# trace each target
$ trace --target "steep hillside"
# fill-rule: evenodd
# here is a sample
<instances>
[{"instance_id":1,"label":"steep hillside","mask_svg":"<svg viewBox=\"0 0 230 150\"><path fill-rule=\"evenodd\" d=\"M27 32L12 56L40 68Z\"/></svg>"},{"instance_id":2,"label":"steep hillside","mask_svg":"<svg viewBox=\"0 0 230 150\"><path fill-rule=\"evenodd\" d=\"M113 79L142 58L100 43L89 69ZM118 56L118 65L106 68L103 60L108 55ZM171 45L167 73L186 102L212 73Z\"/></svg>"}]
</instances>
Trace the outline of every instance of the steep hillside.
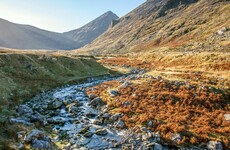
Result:
<instances>
[{"instance_id":1,"label":"steep hillside","mask_svg":"<svg viewBox=\"0 0 230 150\"><path fill-rule=\"evenodd\" d=\"M118 16L112 12L110 11L107 12L89 23L82 27L78 29L63 33L66 37L70 39L78 42L82 45L85 45L91 42L100 35L106 31L111 24L112 20L114 20L118 19Z\"/></svg>"},{"instance_id":2,"label":"steep hillside","mask_svg":"<svg viewBox=\"0 0 230 150\"><path fill-rule=\"evenodd\" d=\"M56 87L62 85L78 81L84 79L88 77L104 75L109 74L108 70L91 59L77 58L75 59L62 56L41 55L23 54L15 54L0 54L0 92L0 100L1 104L0 111L5 108L15 103L13 100L21 97L28 97L41 91ZM8 101L10 97L11 101Z\"/></svg>"},{"instance_id":3,"label":"steep hillside","mask_svg":"<svg viewBox=\"0 0 230 150\"><path fill-rule=\"evenodd\" d=\"M61 33L57 33L44 30L31 26L27 25L23 25L12 23L8 21L1 19L0 20L0 47L14 48L21 49L63 49L67 50L69 49L78 48L81 46L78 42L70 40L64 37Z\"/></svg>"},{"instance_id":4,"label":"steep hillside","mask_svg":"<svg viewBox=\"0 0 230 150\"><path fill-rule=\"evenodd\" d=\"M92 54L103 54L137 52L143 52L154 50L158 51L160 48L165 47L167 52L171 48L178 51L192 51L196 50L203 51L229 51L229 35L230 13L230 2L225 0L152 0L148 0L140 6L117 21L114 21L112 26L109 30L99 37L91 44L83 48L81 52L86 52Z\"/></svg>"}]
</instances>

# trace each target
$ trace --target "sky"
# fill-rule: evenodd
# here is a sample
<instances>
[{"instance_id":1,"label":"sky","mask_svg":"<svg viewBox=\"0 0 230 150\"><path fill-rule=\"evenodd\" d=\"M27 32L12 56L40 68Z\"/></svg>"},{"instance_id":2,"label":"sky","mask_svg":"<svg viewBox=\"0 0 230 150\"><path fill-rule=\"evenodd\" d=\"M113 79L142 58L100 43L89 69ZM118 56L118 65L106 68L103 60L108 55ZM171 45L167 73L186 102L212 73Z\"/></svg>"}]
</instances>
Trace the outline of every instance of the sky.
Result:
<instances>
[{"instance_id":1,"label":"sky","mask_svg":"<svg viewBox=\"0 0 230 150\"><path fill-rule=\"evenodd\" d=\"M98 17L109 10L121 17L137 7L141 4L147 0L0 0L0 18L16 23L22 24L26 24L35 26L39 28L57 32L64 32L78 28L84 25Z\"/></svg>"}]
</instances>

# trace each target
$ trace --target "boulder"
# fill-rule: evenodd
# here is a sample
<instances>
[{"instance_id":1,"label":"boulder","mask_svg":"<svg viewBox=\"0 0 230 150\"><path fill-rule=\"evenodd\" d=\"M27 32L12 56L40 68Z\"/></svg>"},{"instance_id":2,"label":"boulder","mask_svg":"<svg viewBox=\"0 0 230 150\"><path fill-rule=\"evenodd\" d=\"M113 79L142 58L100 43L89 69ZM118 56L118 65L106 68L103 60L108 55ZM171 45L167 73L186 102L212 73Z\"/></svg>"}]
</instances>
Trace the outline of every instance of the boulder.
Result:
<instances>
[{"instance_id":1,"label":"boulder","mask_svg":"<svg viewBox=\"0 0 230 150\"><path fill-rule=\"evenodd\" d=\"M103 121L99 120L97 120L97 119L93 121L94 126L95 125L100 125L98 126L103 125Z\"/></svg>"},{"instance_id":2,"label":"boulder","mask_svg":"<svg viewBox=\"0 0 230 150\"><path fill-rule=\"evenodd\" d=\"M230 122L230 114L224 114L224 116L225 120Z\"/></svg>"},{"instance_id":3,"label":"boulder","mask_svg":"<svg viewBox=\"0 0 230 150\"><path fill-rule=\"evenodd\" d=\"M51 110L60 108L63 104L63 101L58 99L55 99L54 101L48 104L48 109L52 109Z\"/></svg>"},{"instance_id":4,"label":"boulder","mask_svg":"<svg viewBox=\"0 0 230 150\"><path fill-rule=\"evenodd\" d=\"M171 136L171 140L174 142L180 142L182 140L181 135L177 133L177 134L172 133Z\"/></svg>"},{"instance_id":5,"label":"boulder","mask_svg":"<svg viewBox=\"0 0 230 150\"><path fill-rule=\"evenodd\" d=\"M90 100L92 100L97 97L93 94L91 94L88 96Z\"/></svg>"},{"instance_id":6,"label":"boulder","mask_svg":"<svg viewBox=\"0 0 230 150\"><path fill-rule=\"evenodd\" d=\"M223 150L223 147L221 142L215 141L209 141L207 144L207 149L210 150Z\"/></svg>"},{"instance_id":7,"label":"boulder","mask_svg":"<svg viewBox=\"0 0 230 150\"><path fill-rule=\"evenodd\" d=\"M71 106L68 108L68 112L75 114L78 114L80 111L81 110L77 107L75 106Z\"/></svg>"},{"instance_id":8,"label":"boulder","mask_svg":"<svg viewBox=\"0 0 230 150\"><path fill-rule=\"evenodd\" d=\"M26 143L31 142L36 139L43 138L45 137L45 133L39 130L33 130L27 134L25 140L25 142L28 142Z\"/></svg>"},{"instance_id":9,"label":"boulder","mask_svg":"<svg viewBox=\"0 0 230 150\"><path fill-rule=\"evenodd\" d=\"M98 97L96 98L94 98L90 103L90 105L96 107L96 106L100 106L102 103L102 99Z\"/></svg>"},{"instance_id":10,"label":"boulder","mask_svg":"<svg viewBox=\"0 0 230 150\"><path fill-rule=\"evenodd\" d=\"M29 107L26 105L19 105L17 109L17 112L21 115L30 116L33 112L33 110Z\"/></svg>"},{"instance_id":11,"label":"boulder","mask_svg":"<svg viewBox=\"0 0 230 150\"><path fill-rule=\"evenodd\" d=\"M101 129L97 129L95 132L95 134L102 136L109 134L107 133L109 132L105 129L103 128Z\"/></svg>"},{"instance_id":12,"label":"boulder","mask_svg":"<svg viewBox=\"0 0 230 150\"><path fill-rule=\"evenodd\" d=\"M93 136L93 133L91 132L86 132L84 135L84 137L89 138Z\"/></svg>"},{"instance_id":13,"label":"boulder","mask_svg":"<svg viewBox=\"0 0 230 150\"><path fill-rule=\"evenodd\" d=\"M36 140L33 140L31 144L34 149L41 150L52 150L52 144L50 140L50 142L41 140L34 139Z\"/></svg>"},{"instance_id":14,"label":"boulder","mask_svg":"<svg viewBox=\"0 0 230 150\"><path fill-rule=\"evenodd\" d=\"M108 91L111 97L114 97L120 94L119 93L118 91L114 89L112 89L108 90Z\"/></svg>"},{"instance_id":15,"label":"boulder","mask_svg":"<svg viewBox=\"0 0 230 150\"><path fill-rule=\"evenodd\" d=\"M47 124L46 118L37 112L36 114L31 115L30 120L32 122L37 122L44 126Z\"/></svg>"},{"instance_id":16,"label":"boulder","mask_svg":"<svg viewBox=\"0 0 230 150\"><path fill-rule=\"evenodd\" d=\"M115 125L116 128L120 128L121 129L125 128L125 123L121 120L119 120Z\"/></svg>"}]
</instances>

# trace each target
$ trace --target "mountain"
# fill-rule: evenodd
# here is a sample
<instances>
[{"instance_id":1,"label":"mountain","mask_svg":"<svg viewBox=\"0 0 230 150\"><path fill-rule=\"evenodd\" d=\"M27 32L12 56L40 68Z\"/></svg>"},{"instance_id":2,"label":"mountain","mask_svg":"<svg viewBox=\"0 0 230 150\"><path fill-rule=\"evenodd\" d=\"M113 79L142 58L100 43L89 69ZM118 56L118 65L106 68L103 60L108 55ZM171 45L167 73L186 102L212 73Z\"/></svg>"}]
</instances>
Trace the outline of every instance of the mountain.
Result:
<instances>
[{"instance_id":1,"label":"mountain","mask_svg":"<svg viewBox=\"0 0 230 150\"><path fill-rule=\"evenodd\" d=\"M62 49L66 50L75 48L79 48L81 46L78 42L70 40L64 37L61 33L57 33L44 30L28 25L24 25L12 23L8 21L1 19L0 20L0 47L14 48L19 49Z\"/></svg>"},{"instance_id":2,"label":"mountain","mask_svg":"<svg viewBox=\"0 0 230 150\"><path fill-rule=\"evenodd\" d=\"M77 41L78 42L82 45L84 45L88 44L98 37L100 35L106 31L111 24L111 23L113 20L117 20L119 18L117 15L110 11L108 11L99 17L82 27L78 29L63 33L65 36L71 40Z\"/></svg>"},{"instance_id":3,"label":"mountain","mask_svg":"<svg viewBox=\"0 0 230 150\"><path fill-rule=\"evenodd\" d=\"M107 30L112 21L119 17L110 11L109 11L82 27L81 28L64 33L58 33L40 29L33 26L28 25L24 25L12 23L6 20L0 19L0 47L12 48L19 49L36 49L59 50L69 50L79 48L91 42L100 35Z\"/></svg>"},{"instance_id":4,"label":"mountain","mask_svg":"<svg viewBox=\"0 0 230 150\"><path fill-rule=\"evenodd\" d=\"M218 50L225 51L229 50L229 44L230 14L230 4L229 0L156 0L147 0L147 1L126 15L115 21L109 29L90 44L79 50L79 51L93 55L98 54L128 53L133 52L135 53L140 52L164 50L168 50L172 49L180 51L188 51L201 50L214 51ZM217 34L217 32L222 33L223 30L225 34Z\"/></svg>"}]
</instances>

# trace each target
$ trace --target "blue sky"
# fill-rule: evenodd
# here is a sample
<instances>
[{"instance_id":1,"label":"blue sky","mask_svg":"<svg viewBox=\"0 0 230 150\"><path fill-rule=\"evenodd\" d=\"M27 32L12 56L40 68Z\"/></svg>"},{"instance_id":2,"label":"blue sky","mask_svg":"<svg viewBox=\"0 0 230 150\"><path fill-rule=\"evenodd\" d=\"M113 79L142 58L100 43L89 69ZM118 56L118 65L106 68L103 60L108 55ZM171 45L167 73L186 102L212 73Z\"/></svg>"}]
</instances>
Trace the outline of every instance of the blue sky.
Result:
<instances>
[{"instance_id":1,"label":"blue sky","mask_svg":"<svg viewBox=\"0 0 230 150\"><path fill-rule=\"evenodd\" d=\"M0 18L8 20L12 22L23 24L29 24L40 28L58 32L63 32L78 28L84 25L97 17L110 10L116 14L120 17L126 14L147 0L86 0L0 0Z\"/></svg>"}]
</instances>

